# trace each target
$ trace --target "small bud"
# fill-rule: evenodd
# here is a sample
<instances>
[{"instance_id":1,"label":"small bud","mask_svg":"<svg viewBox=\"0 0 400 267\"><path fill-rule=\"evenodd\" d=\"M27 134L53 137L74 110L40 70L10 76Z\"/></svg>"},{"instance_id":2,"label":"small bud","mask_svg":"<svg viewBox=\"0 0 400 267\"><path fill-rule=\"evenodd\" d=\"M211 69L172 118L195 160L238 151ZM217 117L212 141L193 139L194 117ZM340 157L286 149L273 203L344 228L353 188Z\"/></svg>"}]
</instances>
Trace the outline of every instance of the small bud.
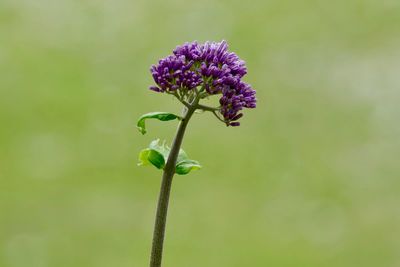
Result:
<instances>
[{"instance_id":1,"label":"small bud","mask_svg":"<svg viewBox=\"0 0 400 267\"><path fill-rule=\"evenodd\" d=\"M155 86L151 86L150 89L151 90L157 92L161 92L161 89Z\"/></svg>"}]
</instances>

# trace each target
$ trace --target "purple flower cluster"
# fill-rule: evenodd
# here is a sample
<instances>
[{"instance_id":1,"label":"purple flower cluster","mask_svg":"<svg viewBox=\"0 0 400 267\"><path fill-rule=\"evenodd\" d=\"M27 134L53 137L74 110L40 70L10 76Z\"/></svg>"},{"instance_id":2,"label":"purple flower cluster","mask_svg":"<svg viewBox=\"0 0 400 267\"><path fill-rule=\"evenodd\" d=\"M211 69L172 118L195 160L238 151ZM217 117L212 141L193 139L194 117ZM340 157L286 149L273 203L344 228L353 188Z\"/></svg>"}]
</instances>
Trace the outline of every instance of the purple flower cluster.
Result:
<instances>
[{"instance_id":1,"label":"purple flower cluster","mask_svg":"<svg viewBox=\"0 0 400 267\"><path fill-rule=\"evenodd\" d=\"M149 88L152 90L158 92L175 91L181 88L185 88L190 90L198 86L202 83L202 79L200 75L191 69L194 62L187 62L184 56L178 56L172 55L160 60L158 65L154 65L150 68L154 79L156 83L159 87L153 86Z\"/></svg>"},{"instance_id":2,"label":"purple flower cluster","mask_svg":"<svg viewBox=\"0 0 400 267\"><path fill-rule=\"evenodd\" d=\"M226 124L232 126L239 126L237 120L244 115L239 112L244 108L256 108L255 90L241 80L243 76L247 73L245 62L238 57L235 53L228 51L228 46L226 42L224 41L218 43L214 42L207 42L203 44L199 44L196 42L189 43L176 47L172 55L160 60L158 64L151 67L151 72L157 85L150 87L151 90L159 92L172 92L178 90L189 91L199 86L201 86L209 95L222 94L220 101L220 112L223 116Z\"/></svg>"}]
</instances>

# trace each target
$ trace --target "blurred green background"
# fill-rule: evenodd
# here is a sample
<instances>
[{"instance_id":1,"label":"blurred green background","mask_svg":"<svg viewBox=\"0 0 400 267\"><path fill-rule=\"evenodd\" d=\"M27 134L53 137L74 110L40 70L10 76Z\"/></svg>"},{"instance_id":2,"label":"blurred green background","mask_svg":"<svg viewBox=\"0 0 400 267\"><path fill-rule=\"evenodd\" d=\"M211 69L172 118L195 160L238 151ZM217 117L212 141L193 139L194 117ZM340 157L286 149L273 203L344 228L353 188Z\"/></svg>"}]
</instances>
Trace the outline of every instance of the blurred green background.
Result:
<instances>
[{"instance_id":1,"label":"blurred green background","mask_svg":"<svg viewBox=\"0 0 400 267\"><path fill-rule=\"evenodd\" d=\"M400 267L400 107L400 2L396 0L282 1L275 0L243 1L47 0L0 0L0 267L140 267L148 264L153 224L161 173L155 169L136 166L138 152L157 136L171 142L176 128L176 122L161 123L149 120L147 135L141 136L134 126L140 114L152 111L180 111L181 105L169 96L154 93L146 88L153 83L149 71L149 66L170 53L175 46L186 41L228 40L231 50L247 61L249 72L245 80L257 88L258 109L246 111L241 127L227 128L209 114L196 115L191 122L183 145L189 156L202 162L203 169L186 176L176 176L173 186L165 246L164 267L242 266L305 267Z\"/></svg>"}]
</instances>

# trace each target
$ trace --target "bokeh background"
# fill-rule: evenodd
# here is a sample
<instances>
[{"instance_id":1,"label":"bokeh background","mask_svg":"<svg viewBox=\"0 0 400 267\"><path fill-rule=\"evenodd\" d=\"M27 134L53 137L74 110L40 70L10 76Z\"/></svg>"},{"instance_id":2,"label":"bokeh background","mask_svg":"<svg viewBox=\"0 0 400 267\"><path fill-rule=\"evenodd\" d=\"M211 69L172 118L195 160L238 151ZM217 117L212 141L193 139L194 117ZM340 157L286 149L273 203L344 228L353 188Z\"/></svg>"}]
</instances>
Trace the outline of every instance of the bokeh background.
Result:
<instances>
[{"instance_id":1,"label":"bokeh background","mask_svg":"<svg viewBox=\"0 0 400 267\"><path fill-rule=\"evenodd\" d=\"M137 167L137 153L156 137L172 141L177 122L164 123L149 121L147 135L141 136L134 126L140 114L152 111L180 111L181 105L169 96L154 93L146 88L153 83L148 68L161 57L168 55L175 46L186 41L227 40L231 49L247 61L249 72L245 80L257 88L258 109L247 111L240 127L227 128L209 114L196 115L190 124L183 146L190 156L203 164L203 169L186 176L176 176L173 186L165 246L164 267L242 266L305 267L400 267L400 125L400 2L396 0L282 1L277 0L235 1L55 0L0 0L0 267L140 267L148 264L153 224L161 173L152 167Z\"/></svg>"}]
</instances>

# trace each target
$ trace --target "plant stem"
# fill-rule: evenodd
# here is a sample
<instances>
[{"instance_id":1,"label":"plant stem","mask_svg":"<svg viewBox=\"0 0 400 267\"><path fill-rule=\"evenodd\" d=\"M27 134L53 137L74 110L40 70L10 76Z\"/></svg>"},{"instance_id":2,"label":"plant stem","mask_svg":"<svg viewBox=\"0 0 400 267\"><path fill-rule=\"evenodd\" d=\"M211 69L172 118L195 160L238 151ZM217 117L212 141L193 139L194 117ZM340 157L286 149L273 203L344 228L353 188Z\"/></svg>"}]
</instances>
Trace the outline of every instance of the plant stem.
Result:
<instances>
[{"instance_id":1,"label":"plant stem","mask_svg":"<svg viewBox=\"0 0 400 267\"><path fill-rule=\"evenodd\" d=\"M198 97L192 102L196 105L192 105L189 107L185 107L183 117L178 127L176 135L173 141L169 156L163 172L162 181L158 202L153 237L152 247L150 263L150 267L160 267L161 265L166 222L169 200L170 193L173 177L175 173L175 167L178 155L183 139L186 128L188 123L196 108L195 106L198 104Z\"/></svg>"}]
</instances>

